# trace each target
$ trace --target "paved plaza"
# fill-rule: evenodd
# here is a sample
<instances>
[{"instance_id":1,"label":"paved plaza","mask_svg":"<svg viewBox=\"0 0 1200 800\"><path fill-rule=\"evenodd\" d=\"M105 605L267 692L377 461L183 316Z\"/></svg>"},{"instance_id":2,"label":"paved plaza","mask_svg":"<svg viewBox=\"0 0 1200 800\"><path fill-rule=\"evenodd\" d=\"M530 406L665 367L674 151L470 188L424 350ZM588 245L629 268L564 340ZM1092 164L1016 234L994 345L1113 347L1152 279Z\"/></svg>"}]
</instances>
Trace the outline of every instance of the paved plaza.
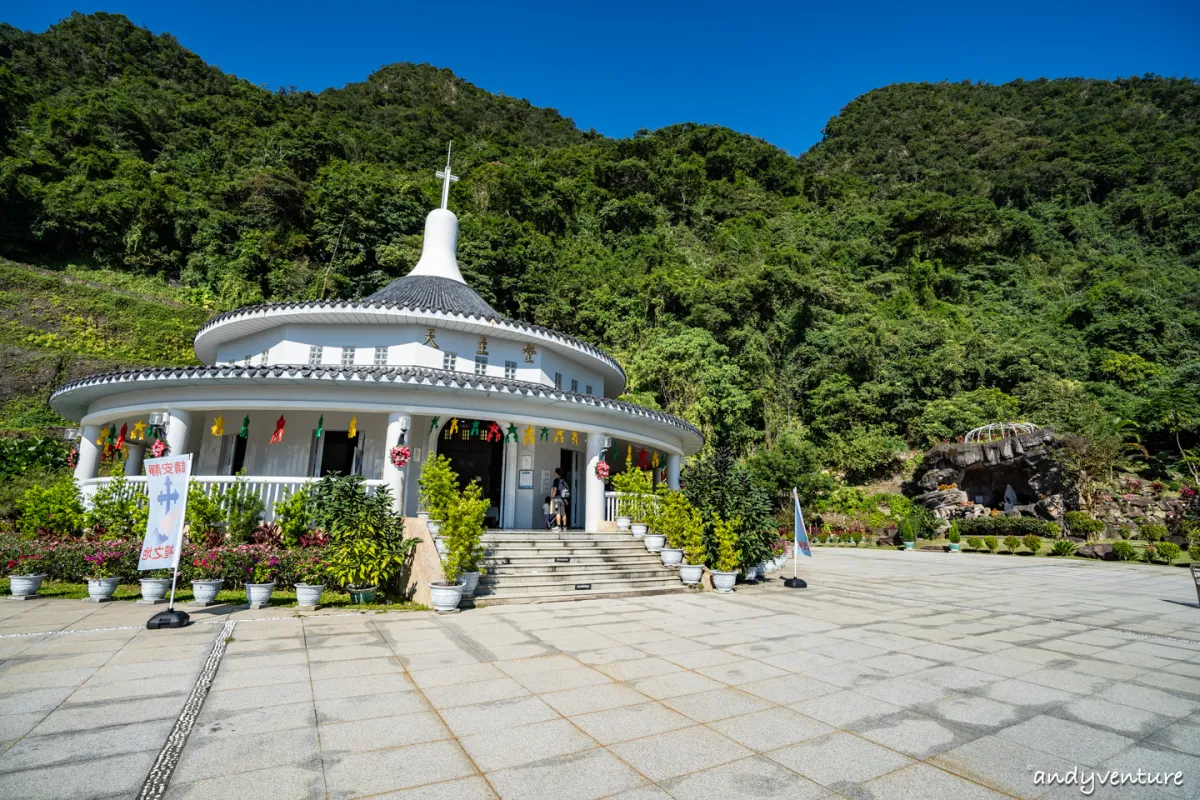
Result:
<instances>
[{"instance_id":1,"label":"paved plaza","mask_svg":"<svg viewBox=\"0 0 1200 800\"><path fill-rule=\"evenodd\" d=\"M622 798L878 798L1084 797L1078 787L1035 785L1038 771L1183 773L1182 785L1095 787L1094 797L1200 797L1200 613L1189 574L1181 569L1012 557L819 549L801 568L811 587L789 591L777 580L727 596L700 594L493 607L441 618L430 613L298 615L287 609L198 612L187 630L150 632L139 627L153 610L127 602L98 606L64 599L0 604L0 798L352 798Z\"/></svg>"}]
</instances>

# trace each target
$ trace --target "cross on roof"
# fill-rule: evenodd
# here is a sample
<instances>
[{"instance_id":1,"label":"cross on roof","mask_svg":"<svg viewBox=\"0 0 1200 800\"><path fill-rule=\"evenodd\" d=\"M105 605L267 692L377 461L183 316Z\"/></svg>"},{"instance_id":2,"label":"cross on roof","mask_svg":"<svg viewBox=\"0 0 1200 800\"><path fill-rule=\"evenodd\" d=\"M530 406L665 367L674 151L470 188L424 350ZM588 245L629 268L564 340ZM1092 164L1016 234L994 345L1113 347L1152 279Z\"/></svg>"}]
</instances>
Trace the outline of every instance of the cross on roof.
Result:
<instances>
[{"instance_id":1,"label":"cross on roof","mask_svg":"<svg viewBox=\"0 0 1200 800\"><path fill-rule=\"evenodd\" d=\"M444 170L435 172L436 177L443 179L443 188L441 209L448 209L448 200L451 182L457 182L460 177L451 174L450 165L450 157L452 146L452 140L448 148L446 166Z\"/></svg>"}]
</instances>

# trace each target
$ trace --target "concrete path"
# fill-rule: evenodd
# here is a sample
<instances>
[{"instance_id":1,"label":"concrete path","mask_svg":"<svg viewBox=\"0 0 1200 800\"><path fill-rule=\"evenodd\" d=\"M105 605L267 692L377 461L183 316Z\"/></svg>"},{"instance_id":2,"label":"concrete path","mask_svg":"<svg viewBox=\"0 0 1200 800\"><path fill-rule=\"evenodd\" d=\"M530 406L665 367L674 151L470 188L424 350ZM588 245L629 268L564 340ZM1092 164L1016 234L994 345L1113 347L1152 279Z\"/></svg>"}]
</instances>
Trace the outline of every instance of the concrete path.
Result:
<instances>
[{"instance_id":1,"label":"concrete path","mask_svg":"<svg viewBox=\"0 0 1200 800\"><path fill-rule=\"evenodd\" d=\"M428 613L296 615L288 611L218 613L185 630L152 632L136 627L154 610L125 603L98 607L74 601L0 602L0 797L337 798L653 798L891 798L1084 797L1077 787L1037 785L1038 771L1183 773L1181 785L1095 787L1094 797L1200 797L1200 607L1186 570L1013 557L820 549L801 568L811 588L789 591L777 580L727 596L703 594L487 608L443 618ZM146 784L152 767L165 781Z\"/></svg>"}]
</instances>

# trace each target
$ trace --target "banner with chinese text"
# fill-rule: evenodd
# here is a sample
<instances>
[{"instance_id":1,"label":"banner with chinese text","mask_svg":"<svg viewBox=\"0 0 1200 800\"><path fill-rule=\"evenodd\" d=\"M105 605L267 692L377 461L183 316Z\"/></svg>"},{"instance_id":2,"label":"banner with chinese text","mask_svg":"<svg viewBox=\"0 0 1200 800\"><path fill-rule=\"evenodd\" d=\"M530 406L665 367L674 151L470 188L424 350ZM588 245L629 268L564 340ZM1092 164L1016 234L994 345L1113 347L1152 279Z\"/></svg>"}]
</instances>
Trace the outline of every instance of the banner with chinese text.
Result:
<instances>
[{"instance_id":1,"label":"banner with chinese text","mask_svg":"<svg viewBox=\"0 0 1200 800\"><path fill-rule=\"evenodd\" d=\"M191 453L152 459L148 459L144 462L147 475L146 487L149 504L149 515L146 535L142 547L138 570L169 569L177 566L181 549L191 465Z\"/></svg>"}]
</instances>

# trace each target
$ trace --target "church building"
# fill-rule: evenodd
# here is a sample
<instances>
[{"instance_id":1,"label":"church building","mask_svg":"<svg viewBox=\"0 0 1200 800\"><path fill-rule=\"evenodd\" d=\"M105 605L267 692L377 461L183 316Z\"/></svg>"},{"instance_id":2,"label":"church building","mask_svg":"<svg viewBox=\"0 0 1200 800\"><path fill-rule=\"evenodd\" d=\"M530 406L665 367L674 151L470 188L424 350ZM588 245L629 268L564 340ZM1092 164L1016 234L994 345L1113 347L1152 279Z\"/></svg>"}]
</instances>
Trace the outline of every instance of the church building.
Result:
<instances>
[{"instance_id":1,"label":"church building","mask_svg":"<svg viewBox=\"0 0 1200 800\"><path fill-rule=\"evenodd\" d=\"M463 482L477 479L490 503L489 526L520 529L542 527L542 506L557 468L570 485L570 526L594 532L615 516L615 498L595 469L603 459L617 472L628 458L654 472L655 480L678 488L681 458L699 450L704 440L697 428L669 414L619 401L627 382L622 367L605 352L572 336L502 316L465 283L456 261L458 219L447 207L452 174L446 165L441 206L427 216L422 256L410 273L364 299L273 303L251 306L215 316L198 331L193 348L203 366L136 369L89 376L60 387L49 400L56 411L83 424L75 475L86 496L111 477L97 477L106 448L127 447L126 474L139 483L146 452L193 453L193 481L226 486L237 474L264 499L269 520L274 503L305 483L331 473L362 475L368 488L389 485L398 511L411 516L418 511L417 477L424 460L435 454L447 455Z\"/></svg>"}]
</instances>

